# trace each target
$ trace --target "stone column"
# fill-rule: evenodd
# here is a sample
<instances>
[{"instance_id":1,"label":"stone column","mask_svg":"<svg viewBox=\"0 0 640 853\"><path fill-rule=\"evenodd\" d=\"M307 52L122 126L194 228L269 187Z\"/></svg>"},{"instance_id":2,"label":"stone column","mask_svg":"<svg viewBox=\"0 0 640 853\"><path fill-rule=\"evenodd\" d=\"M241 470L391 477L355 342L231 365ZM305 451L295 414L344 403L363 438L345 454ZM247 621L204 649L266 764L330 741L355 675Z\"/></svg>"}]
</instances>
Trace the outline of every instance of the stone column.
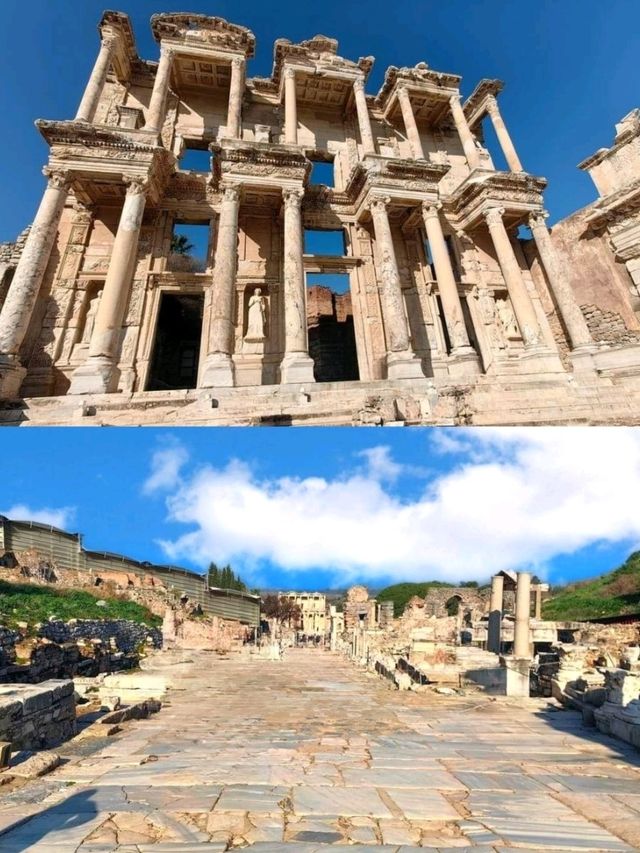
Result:
<instances>
[{"instance_id":1,"label":"stone column","mask_svg":"<svg viewBox=\"0 0 640 853\"><path fill-rule=\"evenodd\" d=\"M313 362L308 353L308 338L306 304L306 285L303 260L303 237L301 207L303 195L303 188L284 189L284 288L285 352L281 367L281 382L285 384L314 382Z\"/></svg>"},{"instance_id":2,"label":"stone column","mask_svg":"<svg viewBox=\"0 0 640 853\"><path fill-rule=\"evenodd\" d=\"M517 658L531 658L530 628L531 590L531 574L526 572L519 572L517 576L514 637L513 655Z\"/></svg>"},{"instance_id":3,"label":"stone column","mask_svg":"<svg viewBox=\"0 0 640 853\"><path fill-rule=\"evenodd\" d=\"M285 118L285 144L297 145L298 141L297 134L297 111L296 90L295 71L291 68L286 68L284 72Z\"/></svg>"},{"instance_id":4,"label":"stone column","mask_svg":"<svg viewBox=\"0 0 640 853\"><path fill-rule=\"evenodd\" d=\"M472 356L477 365L477 356L470 344L462 310L462 306L449 254L442 230L439 212L441 205L425 202L422 206L423 217L435 270L436 277L452 348L451 356Z\"/></svg>"},{"instance_id":5,"label":"stone column","mask_svg":"<svg viewBox=\"0 0 640 853\"><path fill-rule=\"evenodd\" d=\"M406 132L414 159L424 159L424 154L420 137L414 115L408 90L403 86L399 86L397 92L398 100L400 105Z\"/></svg>"},{"instance_id":6,"label":"stone column","mask_svg":"<svg viewBox=\"0 0 640 853\"><path fill-rule=\"evenodd\" d=\"M375 147L368 108L366 100L364 79L357 78L353 84L356 109L361 140L364 154L375 153Z\"/></svg>"},{"instance_id":7,"label":"stone column","mask_svg":"<svg viewBox=\"0 0 640 853\"><path fill-rule=\"evenodd\" d=\"M128 305L132 281L135 269L140 232L145 209L148 184L143 178L129 178L127 190L102 294L89 347L89 355L86 363L74 371L68 394L95 394L110 393L117 390L118 376L117 366L122 336L122 328Z\"/></svg>"},{"instance_id":8,"label":"stone column","mask_svg":"<svg viewBox=\"0 0 640 853\"><path fill-rule=\"evenodd\" d=\"M544 220L549 215L544 211L537 211L530 214L529 225L553 294L563 321L568 333L572 349L592 347L594 343L583 314L576 301L570 284L560 263Z\"/></svg>"},{"instance_id":9,"label":"stone column","mask_svg":"<svg viewBox=\"0 0 640 853\"><path fill-rule=\"evenodd\" d=\"M101 47L95 64L76 115L76 121L89 122L93 121L101 97L117 44L116 36L107 36L102 39Z\"/></svg>"},{"instance_id":10,"label":"stone column","mask_svg":"<svg viewBox=\"0 0 640 853\"><path fill-rule=\"evenodd\" d=\"M231 63L231 77L228 106L227 127L227 137L234 139L241 139L241 124L242 104L244 88L244 73L245 63L243 59L239 57L235 57Z\"/></svg>"},{"instance_id":11,"label":"stone column","mask_svg":"<svg viewBox=\"0 0 640 853\"><path fill-rule=\"evenodd\" d=\"M45 168L44 173L48 178L48 184L24 247L0 315L0 399L11 399L17 395L26 371L21 365L18 354L28 329L44 276L56 238L61 216L67 199L69 188L69 175Z\"/></svg>"},{"instance_id":12,"label":"stone column","mask_svg":"<svg viewBox=\"0 0 640 853\"><path fill-rule=\"evenodd\" d=\"M490 118L497 136L500 146L511 171L516 172L523 172L524 170L518 156L510 136L502 118L496 98L491 95L487 101L487 112Z\"/></svg>"},{"instance_id":13,"label":"stone column","mask_svg":"<svg viewBox=\"0 0 640 853\"><path fill-rule=\"evenodd\" d=\"M234 367L232 359L235 326L234 321L234 313L238 252L238 221L240 201L240 188L236 186L226 186L223 190L223 196L219 220L212 288L210 325L206 357L201 374L200 387L234 387Z\"/></svg>"},{"instance_id":14,"label":"stone column","mask_svg":"<svg viewBox=\"0 0 640 853\"><path fill-rule=\"evenodd\" d=\"M476 146L474 137L470 129L461 104L461 98L459 94L452 95L449 102L453 119L459 136L462 143L464 152L470 168L473 169L480 166L480 156Z\"/></svg>"},{"instance_id":15,"label":"stone column","mask_svg":"<svg viewBox=\"0 0 640 853\"><path fill-rule=\"evenodd\" d=\"M158 134L162 129L165 117L166 100L169 89L174 57L174 50L162 45L160 60L156 75L146 121L145 129Z\"/></svg>"},{"instance_id":16,"label":"stone column","mask_svg":"<svg viewBox=\"0 0 640 853\"><path fill-rule=\"evenodd\" d=\"M534 589L535 597L535 620L541 620L542 598L542 590L539 585L536 585Z\"/></svg>"},{"instance_id":17,"label":"stone column","mask_svg":"<svg viewBox=\"0 0 640 853\"><path fill-rule=\"evenodd\" d=\"M504 579L503 575L496 575L492 577L491 586L490 609L488 623L487 649L499 655L501 646L501 627L503 611L503 601Z\"/></svg>"},{"instance_id":18,"label":"stone column","mask_svg":"<svg viewBox=\"0 0 640 853\"><path fill-rule=\"evenodd\" d=\"M412 349L400 278L393 243L393 239L387 212L387 206L390 202L390 198L373 198L370 205L378 254L378 267L377 271L381 288L381 298L387 346L387 369L388 379L423 377L421 366Z\"/></svg>"},{"instance_id":19,"label":"stone column","mask_svg":"<svg viewBox=\"0 0 640 853\"><path fill-rule=\"evenodd\" d=\"M504 208L491 208L484 213L498 260L509 294L513 308L523 339L525 348L539 347L541 342L541 332L534 306L525 284L520 267L517 260L502 218L504 212Z\"/></svg>"}]
</instances>

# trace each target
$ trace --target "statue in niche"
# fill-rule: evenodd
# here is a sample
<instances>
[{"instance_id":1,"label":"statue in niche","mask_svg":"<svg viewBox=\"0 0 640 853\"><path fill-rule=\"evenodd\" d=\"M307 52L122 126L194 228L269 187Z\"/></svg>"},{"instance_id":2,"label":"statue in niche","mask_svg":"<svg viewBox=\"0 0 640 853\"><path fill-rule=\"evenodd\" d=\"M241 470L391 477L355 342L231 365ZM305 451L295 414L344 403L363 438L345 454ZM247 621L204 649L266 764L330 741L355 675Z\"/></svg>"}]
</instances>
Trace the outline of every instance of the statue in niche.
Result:
<instances>
[{"instance_id":1,"label":"statue in niche","mask_svg":"<svg viewBox=\"0 0 640 853\"><path fill-rule=\"evenodd\" d=\"M265 340L266 336L266 327L267 299L262 294L261 288L256 288L248 303L248 314L247 331L244 340L248 342L261 342Z\"/></svg>"},{"instance_id":2,"label":"statue in niche","mask_svg":"<svg viewBox=\"0 0 640 853\"><path fill-rule=\"evenodd\" d=\"M82 344L90 344L100 303L102 296L102 290L99 290L93 295L89 301L87 308L81 341Z\"/></svg>"},{"instance_id":3,"label":"statue in niche","mask_svg":"<svg viewBox=\"0 0 640 853\"><path fill-rule=\"evenodd\" d=\"M511 306L506 299L498 300L498 315L503 328L505 335L508 340L513 340L521 338L513 310Z\"/></svg>"}]
</instances>

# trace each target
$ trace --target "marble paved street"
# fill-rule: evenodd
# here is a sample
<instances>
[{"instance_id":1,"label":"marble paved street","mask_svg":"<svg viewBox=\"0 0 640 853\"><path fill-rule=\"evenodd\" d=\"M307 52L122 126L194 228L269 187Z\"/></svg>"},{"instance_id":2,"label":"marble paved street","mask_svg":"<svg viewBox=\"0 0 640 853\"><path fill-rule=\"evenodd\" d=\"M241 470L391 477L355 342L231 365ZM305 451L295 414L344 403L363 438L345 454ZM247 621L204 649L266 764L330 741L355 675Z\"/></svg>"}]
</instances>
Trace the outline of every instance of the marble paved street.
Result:
<instances>
[{"instance_id":1,"label":"marble paved street","mask_svg":"<svg viewBox=\"0 0 640 853\"><path fill-rule=\"evenodd\" d=\"M5 853L78 851L100 853L215 853L242 846L264 853L323 851L334 845L357 845L358 851L409 851L417 848L540 851L629 851L640 848L640 765L638 752L583 727L577 713L550 709L547 701L520 702L477 694L466 696L400 693L335 654L318 650L293 650L280 663L198 653L160 653L152 664L173 682L164 708L149 720L130 722L114 737L70 742L63 751L66 762L50 775L0 797L0 849Z\"/></svg>"}]
</instances>

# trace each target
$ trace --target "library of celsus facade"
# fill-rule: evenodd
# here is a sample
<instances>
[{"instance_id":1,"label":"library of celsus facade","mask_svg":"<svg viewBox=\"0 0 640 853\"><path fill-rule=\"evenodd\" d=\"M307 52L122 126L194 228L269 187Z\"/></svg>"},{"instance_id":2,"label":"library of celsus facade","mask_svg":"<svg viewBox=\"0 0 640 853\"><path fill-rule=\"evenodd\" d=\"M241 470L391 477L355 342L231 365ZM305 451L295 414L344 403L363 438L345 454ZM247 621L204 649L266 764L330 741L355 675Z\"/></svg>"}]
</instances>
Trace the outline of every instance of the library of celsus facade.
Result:
<instances>
[{"instance_id":1,"label":"library of celsus facade","mask_svg":"<svg viewBox=\"0 0 640 853\"><path fill-rule=\"evenodd\" d=\"M278 423L634 423L640 421L640 116L636 110L620 122L615 142L581 164L593 177L601 198L549 230L545 224L544 179L527 173L499 109L500 81L483 79L466 100L460 94L461 77L418 66L388 69L377 95L366 91L373 58L342 59L335 40L320 35L299 44L277 40L271 77L249 76L256 41L250 30L213 17L162 14L151 19L160 59L141 59L127 15L108 11L101 20L97 60L74 119L36 122L50 149L44 196L28 235L0 250L0 423L211 424ZM194 257L182 230L198 227L205 236L200 258ZM495 139L498 158L489 154L488 135Z\"/></svg>"}]
</instances>

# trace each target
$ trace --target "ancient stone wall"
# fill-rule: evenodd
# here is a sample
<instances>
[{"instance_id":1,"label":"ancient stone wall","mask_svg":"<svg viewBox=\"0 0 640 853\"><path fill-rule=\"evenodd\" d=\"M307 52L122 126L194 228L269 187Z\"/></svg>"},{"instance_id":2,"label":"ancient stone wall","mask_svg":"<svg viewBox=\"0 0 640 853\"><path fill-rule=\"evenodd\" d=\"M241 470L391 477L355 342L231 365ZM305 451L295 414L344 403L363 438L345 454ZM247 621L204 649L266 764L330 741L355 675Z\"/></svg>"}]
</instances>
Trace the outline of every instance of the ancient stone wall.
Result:
<instances>
[{"instance_id":1,"label":"ancient stone wall","mask_svg":"<svg viewBox=\"0 0 640 853\"><path fill-rule=\"evenodd\" d=\"M0 741L10 742L14 751L21 749L38 749L59 744L73 735L75 731L76 722L74 689L72 681L50 680L37 685L0 685Z\"/></svg>"},{"instance_id":2,"label":"ancient stone wall","mask_svg":"<svg viewBox=\"0 0 640 853\"><path fill-rule=\"evenodd\" d=\"M458 601L457 607L463 612L468 610L480 614L486 613L490 594L490 590L481 590L465 587L446 587L429 589L424 600L424 610L426 615L442 617L449 615L447 611L447 603Z\"/></svg>"},{"instance_id":3,"label":"ancient stone wall","mask_svg":"<svg viewBox=\"0 0 640 853\"><path fill-rule=\"evenodd\" d=\"M37 635L59 644L80 640L100 640L107 644L113 643L121 652L130 653L142 646L149 646L153 648L160 648L162 644L162 630L128 620L71 620L67 622L56 620L42 624Z\"/></svg>"}]
</instances>

